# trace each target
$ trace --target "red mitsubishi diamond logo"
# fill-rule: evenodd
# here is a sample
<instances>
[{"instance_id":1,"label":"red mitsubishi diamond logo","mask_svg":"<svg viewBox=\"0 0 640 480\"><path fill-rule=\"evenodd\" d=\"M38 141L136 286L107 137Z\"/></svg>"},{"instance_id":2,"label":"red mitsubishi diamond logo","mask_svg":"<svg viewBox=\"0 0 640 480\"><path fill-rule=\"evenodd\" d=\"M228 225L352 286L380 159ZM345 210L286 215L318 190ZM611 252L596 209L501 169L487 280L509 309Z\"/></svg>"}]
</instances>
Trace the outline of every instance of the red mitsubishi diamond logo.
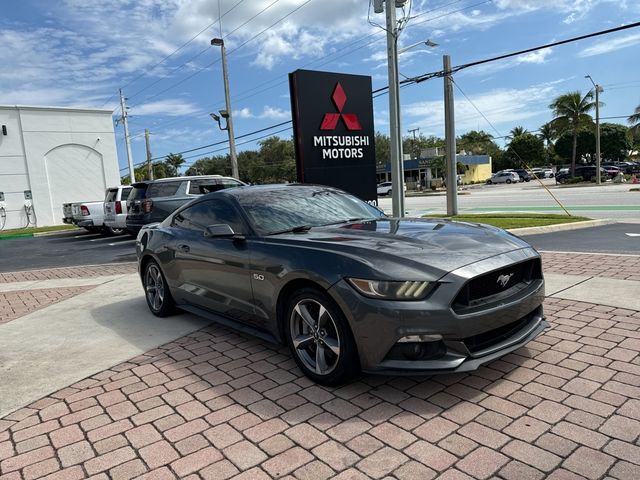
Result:
<instances>
[{"instance_id":1,"label":"red mitsubishi diamond logo","mask_svg":"<svg viewBox=\"0 0 640 480\"><path fill-rule=\"evenodd\" d=\"M356 130L363 130L356 114L350 113L343 113L342 111L347 97L340 83L338 82L333 92L332 99L335 106L339 113L325 113L320 129L321 130L334 130L336 127L341 117L347 129L351 131Z\"/></svg>"}]
</instances>

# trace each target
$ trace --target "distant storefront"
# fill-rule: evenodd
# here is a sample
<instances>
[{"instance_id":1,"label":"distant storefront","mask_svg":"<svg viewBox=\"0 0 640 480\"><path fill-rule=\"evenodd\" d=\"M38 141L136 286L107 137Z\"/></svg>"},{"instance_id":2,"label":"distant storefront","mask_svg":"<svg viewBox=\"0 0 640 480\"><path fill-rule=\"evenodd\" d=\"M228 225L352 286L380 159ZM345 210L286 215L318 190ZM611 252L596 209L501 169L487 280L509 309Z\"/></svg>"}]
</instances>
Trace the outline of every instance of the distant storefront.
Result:
<instances>
[{"instance_id":1,"label":"distant storefront","mask_svg":"<svg viewBox=\"0 0 640 480\"><path fill-rule=\"evenodd\" d=\"M443 156L439 155L425 156L415 159L404 159L404 171L405 181L408 189L414 189L419 185L426 186L432 181L437 183L436 179L445 177L445 172L437 166L443 164L439 160ZM487 155L469 155L457 154L456 159L457 163L464 165L465 169L464 173L460 174L463 184L468 184L487 181L485 180L491 177L492 166L491 163L491 157ZM377 175L378 183L391 180L391 165L388 161L385 165L378 165L377 170ZM436 149L430 149L422 154L439 152L432 152Z\"/></svg>"}]
</instances>

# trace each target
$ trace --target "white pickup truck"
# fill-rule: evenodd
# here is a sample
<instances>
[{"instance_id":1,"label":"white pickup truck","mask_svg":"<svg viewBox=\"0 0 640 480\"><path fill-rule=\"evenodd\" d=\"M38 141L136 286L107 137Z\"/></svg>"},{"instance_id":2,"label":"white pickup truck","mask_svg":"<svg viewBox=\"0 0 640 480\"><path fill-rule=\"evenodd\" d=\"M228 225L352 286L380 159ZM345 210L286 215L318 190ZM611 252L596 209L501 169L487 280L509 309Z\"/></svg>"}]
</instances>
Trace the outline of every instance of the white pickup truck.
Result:
<instances>
[{"instance_id":1,"label":"white pickup truck","mask_svg":"<svg viewBox=\"0 0 640 480\"><path fill-rule=\"evenodd\" d=\"M103 201L88 202L68 203L63 204L63 214L64 212L63 222L67 224L73 224L79 227L82 227L91 232L97 233L104 231L104 220Z\"/></svg>"}]
</instances>

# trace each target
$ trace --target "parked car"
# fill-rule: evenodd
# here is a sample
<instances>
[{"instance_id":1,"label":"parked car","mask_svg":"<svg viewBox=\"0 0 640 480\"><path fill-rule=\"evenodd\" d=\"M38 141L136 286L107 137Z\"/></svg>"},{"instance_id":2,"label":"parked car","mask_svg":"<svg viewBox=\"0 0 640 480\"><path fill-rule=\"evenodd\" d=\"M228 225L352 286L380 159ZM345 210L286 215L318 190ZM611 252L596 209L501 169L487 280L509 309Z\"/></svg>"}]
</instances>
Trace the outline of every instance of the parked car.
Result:
<instances>
[{"instance_id":1,"label":"parked car","mask_svg":"<svg viewBox=\"0 0 640 480\"><path fill-rule=\"evenodd\" d=\"M516 172L512 171L500 171L495 173L487 180L486 184L491 184L508 183L506 184L516 183L520 180L520 176Z\"/></svg>"},{"instance_id":2,"label":"parked car","mask_svg":"<svg viewBox=\"0 0 640 480\"><path fill-rule=\"evenodd\" d=\"M174 177L134 183L127 200L127 207L126 228L131 233L137 233L144 224L162 221L177 208L200 195L206 192L245 185L244 183L234 178L217 175L209 175L205 176Z\"/></svg>"},{"instance_id":3,"label":"parked car","mask_svg":"<svg viewBox=\"0 0 640 480\"><path fill-rule=\"evenodd\" d=\"M391 195L392 193L392 182L384 182L377 185L377 194L380 195ZM404 191L406 192L407 189L406 184L403 184Z\"/></svg>"},{"instance_id":4,"label":"parked car","mask_svg":"<svg viewBox=\"0 0 640 480\"><path fill-rule=\"evenodd\" d=\"M106 232L104 225L104 201L99 201L74 203L71 205L72 211L72 223L93 233Z\"/></svg>"},{"instance_id":5,"label":"parked car","mask_svg":"<svg viewBox=\"0 0 640 480\"><path fill-rule=\"evenodd\" d=\"M581 165L575 167L575 177L582 177L584 181L590 181L595 180L597 171L596 166L590 165ZM555 175L556 183L565 184L571 177L571 173L569 168L565 168L567 169L562 169ZM601 167L600 170L601 175L601 179L607 179L607 173L605 169Z\"/></svg>"},{"instance_id":6,"label":"parked car","mask_svg":"<svg viewBox=\"0 0 640 480\"><path fill-rule=\"evenodd\" d=\"M519 181L524 182L528 182L531 180L531 176L527 170L523 169L513 169L514 172L518 174L519 178Z\"/></svg>"},{"instance_id":7,"label":"parked car","mask_svg":"<svg viewBox=\"0 0 640 480\"><path fill-rule=\"evenodd\" d=\"M554 177L554 173L552 169L550 168L540 168L536 167L531 170L531 174L535 174L536 177L541 178L552 178Z\"/></svg>"},{"instance_id":8,"label":"parked car","mask_svg":"<svg viewBox=\"0 0 640 480\"><path fill-rule=\"evenodd\" d=\"M612 178L616 176L621 173L625 172L620 168L616 166L609 164L603 164L602 167L606 172L608 178Z\"/></svg>"},{"instance_id":9,"label":"parked car","mask_svg":"<svg viewBox=\"0 0 640 480\"><path fill-rule=\"evenodd\" d=\"M293 184L232 188L203 196L179 208L160 223L143 227L136 238L136 251L147 304L153 315L167 316L177 307L270 340L287 344L300 370L320 384L335 385L349 380L362 371L380 373L447 374L470 371L526 344L548 326L543 317L544 283L539 253L523 240L494 227L439 219L392 219L356 197L331 187Z\"/></svg>"},{"instance_id":10,"label":"parked car","mask_svg":"<svg viewBox=\"0 0 640 480\"><path fill-rule=\"evenodd\" d=\"M126 228L127 206L127 199L132 189L131 186L122 186L108 188L106 192L104 203L104 224L106 229L112 234L118 234L123 233Z\"/></svg>"}]
</instances>

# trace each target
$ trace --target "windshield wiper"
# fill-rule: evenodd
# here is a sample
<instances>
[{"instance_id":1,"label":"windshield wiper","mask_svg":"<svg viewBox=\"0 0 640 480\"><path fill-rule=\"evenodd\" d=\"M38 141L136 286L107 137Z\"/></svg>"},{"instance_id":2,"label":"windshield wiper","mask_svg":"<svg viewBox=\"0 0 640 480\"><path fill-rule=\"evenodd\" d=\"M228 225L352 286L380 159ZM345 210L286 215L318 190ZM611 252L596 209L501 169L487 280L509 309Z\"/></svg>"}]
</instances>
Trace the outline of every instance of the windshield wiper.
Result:
<instances>
[{"instance_id":1,"label":"windshield wiper","mask_svg":"<svg viewBox=\"0 0 640 480\"><path fill-rule=\"evenodd\" d=\"M361 217L363 218L355 217L357 218L352 218L338 221L322 225L324 226L337 225L337 224L350 223L361 221L371 221L376 220L375 218L371 217Z\"/></svg>"},{"instance_id":2,"label":"windshield wiper","mask_svg":"<svg viewBox=\"0 0 640 480\"><path fill-rule=\"evenodd\" d=\"M313 227L309 225L299 225L301 226L296 226L292 228L280 231L269 233L269 235L275 235L287 233L302 233L307 231L311 229Z\"/></svg>"}]
</instances>

